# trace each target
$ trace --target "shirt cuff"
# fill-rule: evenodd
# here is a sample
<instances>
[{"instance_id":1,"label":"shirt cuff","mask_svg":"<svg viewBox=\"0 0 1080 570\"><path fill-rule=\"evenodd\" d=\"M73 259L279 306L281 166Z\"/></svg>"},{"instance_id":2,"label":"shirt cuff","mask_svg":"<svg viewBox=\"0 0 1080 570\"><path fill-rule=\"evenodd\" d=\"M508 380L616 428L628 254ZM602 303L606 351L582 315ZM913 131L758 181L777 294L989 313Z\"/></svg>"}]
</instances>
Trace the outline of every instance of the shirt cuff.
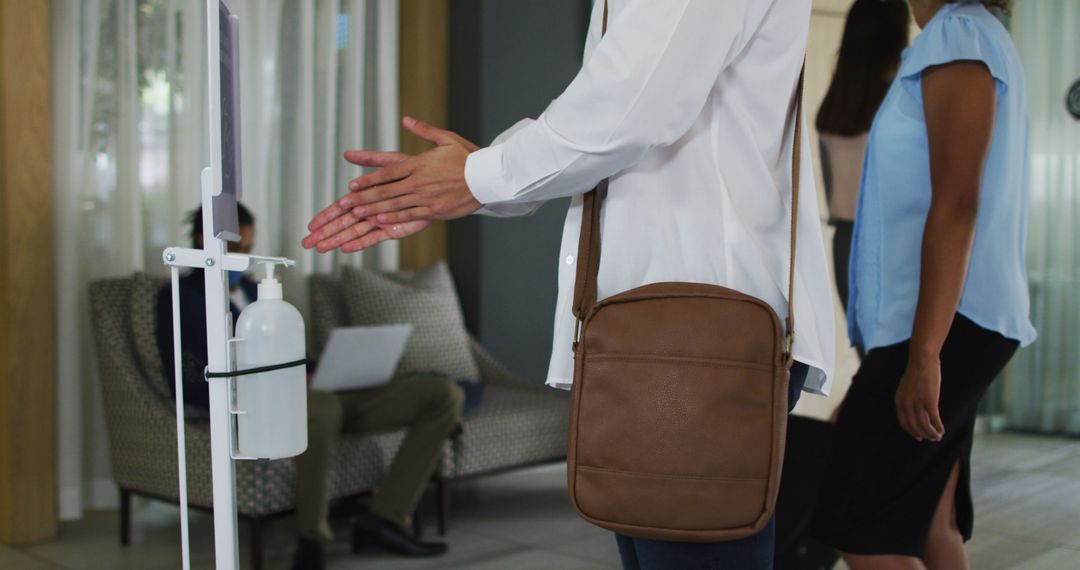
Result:
<instances>
[{"instance_id":1,"label":"shirt cuff","mask_svg":"<svg viewBox=\"0 0 1080 570\"><path fill-rule=\"evenodd\" d=\"M467 157L465 169L466 184L476 200L485 205L506 200L500 193L510 186L503 173L503 145L497 145L475 151Z\"/></svg>"}]
</instances>

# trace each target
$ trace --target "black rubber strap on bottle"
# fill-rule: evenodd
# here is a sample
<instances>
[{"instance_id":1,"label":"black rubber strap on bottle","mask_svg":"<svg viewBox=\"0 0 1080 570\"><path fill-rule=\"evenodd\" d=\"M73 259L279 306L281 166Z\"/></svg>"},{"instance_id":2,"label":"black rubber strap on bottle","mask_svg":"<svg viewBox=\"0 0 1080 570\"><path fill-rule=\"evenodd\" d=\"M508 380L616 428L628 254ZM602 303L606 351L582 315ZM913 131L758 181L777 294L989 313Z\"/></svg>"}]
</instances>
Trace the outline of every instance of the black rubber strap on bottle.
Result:
<instances>
[{"instance_id":1,"label":"black rubber strap on bottle","mask_svg":"<svg viewBox=\"0 0 1080 570\"><path fill-rule=\"evenodd\" d=\"M274 371L304 365L308 362L307 358L303 358L295 361L240 370L225 372L212 372L206 371L204 374L205 379L218 378L228 378Z\"/></svg>"}]
</instances>

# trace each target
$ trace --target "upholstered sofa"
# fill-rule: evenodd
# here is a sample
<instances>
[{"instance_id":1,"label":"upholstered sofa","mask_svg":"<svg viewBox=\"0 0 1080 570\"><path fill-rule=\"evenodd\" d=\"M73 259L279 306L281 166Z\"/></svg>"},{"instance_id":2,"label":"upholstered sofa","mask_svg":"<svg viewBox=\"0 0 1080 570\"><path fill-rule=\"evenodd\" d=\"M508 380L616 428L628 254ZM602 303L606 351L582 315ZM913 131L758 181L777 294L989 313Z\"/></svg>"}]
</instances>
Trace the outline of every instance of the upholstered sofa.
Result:
<instances>
[{"instance_id":1,"label":"upholstered sofa","mask_svg":"<svg viewBox=\"0 0 1080 570\"><path fill-rule=\"evenodd\" d=\"M105 409L112 473L121 495L120 542L129 543L133 494L173 502L178 500L176 444L174 406L154 339L156 292L166 281L141 275L97 281L90 288L92 318ZM510 374L470 338L472 354L486 388L483 402L464 418L462 428L448 444L436 477L440 531L445 533L451 484L471 478L565 458L568 399L564 394L526 383ZM293 461L235 461L238 516L250 525L252 568L261 567L261 527L266 519L293 511L294 506ZM371 491L380 479L402 438L402 432L368 436L348 435L342 438L330 471L329 497L330 501L358 496ZM209 424L191 409L186 427L189 503L193 508L212 509ZM310 282L313 311L311 322L315 338L322 342L334 327L348 325L339 279L315 275Z\"/></svg>"}]
</instances>

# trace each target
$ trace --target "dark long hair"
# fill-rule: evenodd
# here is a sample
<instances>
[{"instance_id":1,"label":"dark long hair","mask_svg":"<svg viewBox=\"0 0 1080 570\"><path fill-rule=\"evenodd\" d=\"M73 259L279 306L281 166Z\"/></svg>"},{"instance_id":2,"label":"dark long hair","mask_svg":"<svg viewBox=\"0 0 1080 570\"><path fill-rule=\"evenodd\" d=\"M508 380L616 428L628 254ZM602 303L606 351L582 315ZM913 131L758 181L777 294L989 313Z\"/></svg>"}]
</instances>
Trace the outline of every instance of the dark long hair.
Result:
<instances>
[{"instance_id":1,"label":"dark long hair","mask_svg":"<svg viewBox=\"0 0 1080 570\"><path fill-rule=\"evenodd\" d=\"M852 136L868 131L874 116L887 91L893 75L899 66L901 53L908 43L909 15L906 3L901 0L855 0L847 16L835 73L816 118L817 131L847 136Z\"/></svg>"}]
</instances>

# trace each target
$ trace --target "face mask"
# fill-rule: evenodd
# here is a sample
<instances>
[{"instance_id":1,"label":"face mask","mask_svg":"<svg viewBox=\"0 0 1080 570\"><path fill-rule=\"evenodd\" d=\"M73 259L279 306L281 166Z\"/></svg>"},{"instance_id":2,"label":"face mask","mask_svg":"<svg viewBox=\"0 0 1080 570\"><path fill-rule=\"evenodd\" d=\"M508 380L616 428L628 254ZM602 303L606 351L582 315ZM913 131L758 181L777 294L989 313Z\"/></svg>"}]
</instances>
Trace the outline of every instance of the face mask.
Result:
<instances>
[{"instance_id":1,"label":"face mask","mask_svg":"<svg viewBox=\"0 0 1080 570\"><path fill-rule=\"evenodd\" d=\"M244 273L239 271L228 271L228 280L230 289L233 289L239 286L242 280Z\"/></svg>"}]
</instances>

